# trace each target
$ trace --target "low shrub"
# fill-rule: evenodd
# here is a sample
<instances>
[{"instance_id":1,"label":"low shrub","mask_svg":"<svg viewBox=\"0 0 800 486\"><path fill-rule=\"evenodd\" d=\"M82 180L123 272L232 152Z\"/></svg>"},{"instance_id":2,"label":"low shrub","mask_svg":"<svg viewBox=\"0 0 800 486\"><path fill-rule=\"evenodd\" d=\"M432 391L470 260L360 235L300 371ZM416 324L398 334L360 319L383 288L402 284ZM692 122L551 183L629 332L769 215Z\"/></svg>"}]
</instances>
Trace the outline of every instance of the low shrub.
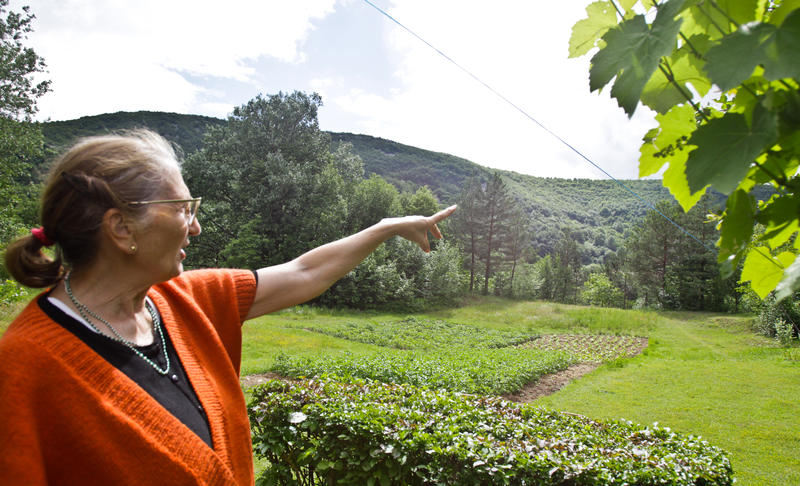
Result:
<instances>
[{"instance_id":1,"label":"low shrub","mask_svg":"<svg viewBox=\"0 0 800 486\"><path fill-rule=\"evenodd\" d=\"M697 437L680 435L656 424L647 428L625 421L601 421L513 403L497 398L485 398L411 386L366 382L343 383L327 380L313 380L289 384L275 380L255 388L249 406L254 452L269 462L256 484L303 485L321 484L406 485L450 484L579 485L732 485L732 467L724 452Z\"/></svg>"}]
</instances>

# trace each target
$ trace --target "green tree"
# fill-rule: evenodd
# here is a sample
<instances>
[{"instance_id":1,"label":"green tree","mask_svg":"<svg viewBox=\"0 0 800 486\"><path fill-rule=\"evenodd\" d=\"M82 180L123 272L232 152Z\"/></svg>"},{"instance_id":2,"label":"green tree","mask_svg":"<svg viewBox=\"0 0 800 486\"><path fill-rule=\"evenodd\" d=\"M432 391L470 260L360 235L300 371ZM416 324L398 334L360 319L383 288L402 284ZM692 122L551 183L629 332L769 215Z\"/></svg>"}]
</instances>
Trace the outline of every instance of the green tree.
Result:
<instances>
[{"instance_id":1,"label":"green tree","mask_svg":"<svg viewBox=\"0 0 800 486\"><path fill-rule=\"evenodd\" d=\"M651 210L633 231L626 243L626 250L629 258L628 263L634 276L640 296L644 298L644 304L648 306L657 304L662 307L667 293L667 272L677 259L679 254L683 247L685 236L672 224L664 218L663 214L675 220L681 210L675 205L664 200L656 205L659 212Z\"/></svg>"},{"instance_id":2,"label":"green tree","mask_svg":"<svg viewBox=\"0 0 800 486\"><path fill-rule=\"evenodd\" d=\"M507 229L506 238L502 249L506 258L510 265L509 287L509 292L513 296L514 283L517 267L524 254L530 245L530 235L529 222L526 216L519 208L515 208L511 215Z\"/></svg>"},{"instance_id":3,"label":"green tree","mask_svg":"<svg viewBox=\"0 0 800 486\"><path fill-rule=\"evenodd\" d=\"M504 238L507 233L510 220L514 206L514 202L505 183L496 171L487 184L484 193L481 215L483 222L484 238L483 236L482 260L484 264L484 275L483 294L487 296L490 279L496 270L495 265L495 252L499 251Z\"/></svg>"},{"instance_id":4,"label":"green tree","mask_svg":"<svg viewBox=\"0 0 800 486\"><path fill-rule=\"evenodd\" d=\"M800 115L800 4L795 0L746 0L736 1L686 0L646 1L633 0L600 0L587 6L588 17L574 25L570 42L570 57L580 56L599 46L591 60L590 88L593 92L613 83L611 94L630 117L640 101L657 112L658 127L645 134L640 157L639 176L652 175L668 164L662 181L686 211L695 205L710 186L727 196L725 210L720 220L719 252L717 260L726 276L734 273L740 262L744 262L741 276L762 298L775 288L779 297L790 296L800 285L800 239L793 238L800 228ZM754 193L765 183L775 188L775 196L757 204ZM765 225L766 231L756 244L751 243L755 222ZM706 96L714 85L720 91L712 97ZM788 242L794 242L788 249L775 252Z\"/></svg>"},{"instance_id":5,"label":"green tree","mask_svg":"<svg viewBox=\"0 0 800 486\"><path fill-rule=\"evenodd\" d=\"M322 99L317 95L296 92L289 94L280 93L266 97L259 96L234 110L226 125L209 127L202 149L189 157L183 165L187 184L194 192L204 194L208 200L203 216L205 230L197 240L194 263L201 266L236 264L253 268L287 261L310 249L342 236L345 231L347 212L346 187L356 184L355 179L359 173L358 161L343 145L332 155L329 135L319 129L316 115Z\"/></svg>"},{"instance_id":6,"label":"green tree","mask_svg":"<svg viewBox=\"0 0 800 486\"><path fill-rule=\"evenodd\" d=\"M468 289L471 294L474 290L475 278L478 270L480 246L483 237L481 212L483 193L478 176L474 175L468 179L457 200L459 208L452 217L453 221L452 225L457 241L465 255L465 265L469 271L469 282Z\"/></svg>"},{"instance_id":7,"label":"green tree","mask_svg":"<svg viewBox=\"0 0 800 486\"><path fill-rule=\"evenodd\" d=\"M25 5L20 13L8 10L8 0L0 0L0 200L5 201L0 207L0 242L3 246L23 228L35 224L33 205L38 189L33 176L33 161L42 158L42 136L38 125L30 121L37 110L36 100L49 90L50 81L35 82L34 78L45 69L44 60L23 43L32 29L32 22L35 17Z\"/></svg>"},{"instance_id":8,"label":"green tree","mask_svg":"<svg viewBox=\"0 0 800 486\"><path fill-rule=\"evenodd\" d=\"M422 186L412 194L404 193L401 198L401 203L404 214L415 215L429 216L439 211L440 207L438 199L427 186Z\"/></svg>"},{"instance_id":9,"label":"green tree","mask_svg":"<svg viewBox=\"0 0 800 486\"><path fill-rule=\"evenodd\" d=\"M561 239L557 242L552 255L551 264L551 275L550 299L560 302L577 302L578 290L580 285L581 267L581 253L575 238L570 233L565 231L562 235Z\"/></svg>"},{"instance_id":10,"label":"green tree","mask_svg":"<svg viewBox=\"0 0 800 486\"><path fill-rule=\"evenodd\" d=\"M396 188L377 174L373 174L369 179L363 180L356 184L351 194L348 198L348 205L347 224L348 232L357 232L386 217L399 216L403 211L400 205L400 195Z\"/></svg>"},{"instance_id":11,"label":"green tree","mask_svg":"<svg viewBox=\"0 0 800 486\"><path fill-rule=\"evenodd\" d=\"M622 291L614 285L612 281L603 273L592 273L584 283L581 296L583 301L591 305L595 305L605 307L620 306L623 301Z\"/></svg>"}]
</instances>

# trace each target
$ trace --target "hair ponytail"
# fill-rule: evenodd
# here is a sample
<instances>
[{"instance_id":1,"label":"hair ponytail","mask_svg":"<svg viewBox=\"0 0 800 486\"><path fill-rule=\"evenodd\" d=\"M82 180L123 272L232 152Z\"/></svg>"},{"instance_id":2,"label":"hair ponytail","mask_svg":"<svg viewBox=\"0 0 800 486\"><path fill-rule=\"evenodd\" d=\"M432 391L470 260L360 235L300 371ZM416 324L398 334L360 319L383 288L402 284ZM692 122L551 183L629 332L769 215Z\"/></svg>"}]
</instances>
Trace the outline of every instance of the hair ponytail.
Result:
<instances>
[{"instance_id":1,"label":"hair ponytail","mask_svg":"<svg viewBox=\"0 0 800 486\"><path fill-rule=\"evenodd\" d=\"M16 281L28 287L37 288L49 287L60 281L64 274L60 249L55 249L56 257L52 258L46 255L42 250L44 244L32 233L11 243L6 249L4 257L6 269Z\"/></svg>"}]
</instances>

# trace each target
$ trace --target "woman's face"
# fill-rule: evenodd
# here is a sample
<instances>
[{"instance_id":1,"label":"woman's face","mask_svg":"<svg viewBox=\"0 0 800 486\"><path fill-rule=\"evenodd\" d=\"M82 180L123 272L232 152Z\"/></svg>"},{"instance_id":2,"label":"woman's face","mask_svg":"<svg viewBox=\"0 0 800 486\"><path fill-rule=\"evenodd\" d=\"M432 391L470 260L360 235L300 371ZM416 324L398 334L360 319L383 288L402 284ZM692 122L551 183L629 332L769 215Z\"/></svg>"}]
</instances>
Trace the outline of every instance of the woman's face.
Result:
<instances>
[{"instance_id":1,"label":"woman's face","mask_svg":"<svg viewBox=\"0 0 800 486\"><path fill-rule=\"evenodd\" d=\"M136 241L138 250L135 256L146 270L152 274L153 280L159 282L168 280L180 274L183 270L182 262L186 257L185 249L189 242L189 236L195 236L201 233L201 228L197 218L190 225L187 218L186 203L160 203L149 206L150 221L137 232ZM178 170L172 172L166 185L167 189L159 199L190 199L191 195Z\"/></svg>"}]
</instances>

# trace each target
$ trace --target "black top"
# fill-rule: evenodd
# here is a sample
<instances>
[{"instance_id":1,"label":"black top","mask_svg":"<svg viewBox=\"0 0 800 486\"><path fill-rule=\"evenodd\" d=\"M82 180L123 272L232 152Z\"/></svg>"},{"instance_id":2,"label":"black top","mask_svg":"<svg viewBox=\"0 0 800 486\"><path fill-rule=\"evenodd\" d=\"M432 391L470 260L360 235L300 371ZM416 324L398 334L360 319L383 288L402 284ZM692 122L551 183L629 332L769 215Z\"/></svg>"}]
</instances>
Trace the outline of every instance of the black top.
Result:
<instances>
[{"instance_id":1,"label":"black top","mask_svg":"<svg viewBox=\"0 0 800 486\"><path fill-rule=\"evenodd\" d=\"M48 300L49 291L38 299L38 305L49 317L72 333L115 367L124 373L154 398L165 408L194 432L208 445L213 448L208 419L198 398L187 376L169 337L167 330L161 323L170 363L170 370L165 376L158 373L152 366L126 346L103 334L99 334L89 329L84 323L76 321L73 317L64 312ZM156 331L154 342L146 346L136 348L163 370L166 363L159 335Z\"/></svg>"}]
</instances>

